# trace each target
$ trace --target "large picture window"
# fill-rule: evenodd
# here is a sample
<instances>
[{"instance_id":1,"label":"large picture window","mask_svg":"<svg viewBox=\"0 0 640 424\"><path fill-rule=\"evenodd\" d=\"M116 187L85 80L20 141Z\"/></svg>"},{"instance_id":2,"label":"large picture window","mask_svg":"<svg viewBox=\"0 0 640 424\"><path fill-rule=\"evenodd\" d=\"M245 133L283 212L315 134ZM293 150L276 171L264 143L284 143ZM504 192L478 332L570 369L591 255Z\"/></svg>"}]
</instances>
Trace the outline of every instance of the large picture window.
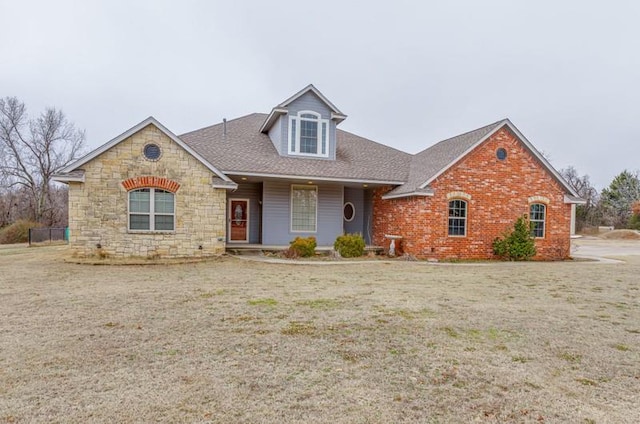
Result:
<instances>
[{"instance_id":1,"label":"large picture window","mask_svg":"<svg viewBox=\"0 0 640 424\"><path fill-rule=\"evenodd\" d=\"M544 238L545 234L546 209L546 205L539 203L535 203L530 205L530 217L531 235L536 238Z\"/></svg>"},{"instance_id":2,"label":"large picture window","mask_svg":"<svg viewBox=\"0 0 640 424\"><path fill-rule=\"evenodd\" d=\"M135 190L129 192L129 229L136 231L174 231L175 227L175 203L174 194L164 190L153 188L144 188Z\"/></svg>"},{"instance_id":3,"label":"large picture window","mask_svg":"<svg viewBox=\"0 0 640 424\"><path fill-rule=\"evenodd\" d=\"M291 189L291 232L317 232L317 186L309 186L293 185Z\"/></svg>"},{"instance_id":4,"label":"large picture window","mask_svg":"<svg viewBox=\"0 0 640 424\"><path fill-rule=\"evenodd\" d=\"M329 121L321 118L320 114L310 111L301 111L295 116L290 116L289 123L289 153L298 155L328 157L328 129Z\"/></svg>"},{"instance_id":5,"label":"large picture window","mask_svg":"<svg viewBox=\"0 0 640 424\"><path fill-rule=\"evenodd\" d=\"M467 202L463 200L450 200L448 206L448 236L466 236L467 216Z\"/></svg>"}]
</instances>

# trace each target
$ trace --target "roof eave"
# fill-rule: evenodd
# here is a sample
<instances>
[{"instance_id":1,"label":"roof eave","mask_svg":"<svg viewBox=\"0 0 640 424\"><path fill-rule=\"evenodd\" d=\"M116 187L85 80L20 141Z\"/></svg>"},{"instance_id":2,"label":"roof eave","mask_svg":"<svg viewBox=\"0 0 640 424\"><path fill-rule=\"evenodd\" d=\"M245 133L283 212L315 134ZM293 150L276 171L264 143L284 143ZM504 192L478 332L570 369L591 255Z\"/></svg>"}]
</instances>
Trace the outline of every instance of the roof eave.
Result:
<instances>
[{"instance_id":1,"label":"roof eave","mask_svg":"<svg viewBox=\"0 0 640 424\"><path fill-rule=\"evenodd\" d=\"M399 193L395 194L391 193L386 194L381 197L384 200L395 199L407 197L412 197L416 196L423 197L430 197L434 196L434 192L432 191L411 191L413 192L403 193Z\"/></svg>"},{"instance_id":2,"label":"roof eave","mask_svg":"<svg viewBox=\"0 0 640 424\"><path fill-rule=\"evenodd\" d=\"M276 107L272 109L271 113L268 116L260 128L259 133L265 133L269 131L269 130L280 116L288 113L287 109L279 108Z\"/></svg>"},{"instance_id":3,"label":"roof eave","mask_svg":"<svg viewBox=\"0 0 640 424\"><path fill-rule=\"evenodd\" d=\"M566 181L559 173L547 160L526 138L511 122L510 120L506 119L506 122L510 129L524 143L531 152L547 169L555 178L569 194L577 199L581 199L579 195Z\"/></svg>"},{"instance_id":4,"label":"roof eave","mask_svg":"<svg viewBox=\"0 0 640 424\"><path fill-rule=\"evenodd\" d=\"M233 182L228 177L221 172L202 156L190 147L153 117L151 116L94 150L61 170L61 174L69 173L75 170L79 167L87 163L149 125L153 125L161 131L168 137L200 162L212 172L223 180Z\"/></svg>"},{"instance_id":5,"label":"roof eave","mask_svg":"<svg viewBox=\"0 0 640 424\"><path fill-rule=\"evenodd\" d=\"M425 182L419 186L419 189L423 189L427 187L432 182L452 167L459 161L464 157L489 138L507 123L509 119L505 119L501 121L498 121L498 125L491 131L458 156L451 161L448 165L444 167Z\"/></svg>"},{"instance_id":6,"label":"roof eave","mask_svg":"<svg viewBox=\"0 0 640 424\"><path fill-rule=\"evenodd\" d=\"M312 84L310 84L301 90L290 97L283 102L278 105L278 107L286 107L294 101L309 91L313 92L317 96L332 110L332 112L338 115L346 116L330 101Z\"/></svg>"},{"instance_id":7,"label":"roof eave","mask_svg":"<svg viewBox=\"0 0 640 424\"><path fill-rule=\"evenodd\" d=\"M543 165L563 187L570 195L576 198L580 197L575 191L533 145L517 128L508 118L505 118L491 131L453 160L446 166L428 180L419 186L420 189L423 189L433 182L437 178L452 167L464 157L506 125L523 143L527 148Z\"/></svg>"},{"instance_id":8,"label":"roof eave","mask_svg":"<svg viewBox=\"0 0 640 424\"><path fill-rule=\"evenodd\" d=\"M565 195L564 198L564 203L567 204L585 205L587 202L586 200L576 196Z\"/></svg>"},{"instance_id":9,"label":"roof eave","mask_svg":"<svg viewBox=\"0 0 640 424\"><path fill-rule=\"evenodd\" d=\"M331 119L335 121L336 123L337 124L343 121L347 118L347 115L341 114L337 114L332 112L331 115Z\"/></svg>"},{"instance_id":10,"label":"roof eave","mask_svg":"<svg viewBox=\"0 0 640 424\"><path fill-rule=\"evenodd\" d=\"M234 182L233 184L227 183L223 184L217 183L212 183L212 187L214 188L218 188L230 190L235 190L238 188L238 184Z\"/></svg>"},{"instance_id":11,"label":"roof eave","mask_svg":"<svg viewBox=\"0 0 640 424\"><path fill-rule=\"evenodd\" d=\"M348 178L333 177L329 176L285 174L278 174L254 172L229 170L224 170L223 172L228 175L269 178L280 179L286 179L303 180L307 181L312 180L327 182L356 183L363 184L392 185L401 185L405 183L405 181L391 180L378 180L370 179Z\"/></svg>"},{"instance_id":12,"label":"roof eave","mask_svg":"<svg viewBox=\"0 0 640 424\"><path fill-rule=\"evenodd\" d=\"M85 179L84 175L80 176L67 175L61 174L57 174L52 176L52 180L57 182L64 183L75 182L79 182L84 183Z\"/></svg>"}]
</instances>

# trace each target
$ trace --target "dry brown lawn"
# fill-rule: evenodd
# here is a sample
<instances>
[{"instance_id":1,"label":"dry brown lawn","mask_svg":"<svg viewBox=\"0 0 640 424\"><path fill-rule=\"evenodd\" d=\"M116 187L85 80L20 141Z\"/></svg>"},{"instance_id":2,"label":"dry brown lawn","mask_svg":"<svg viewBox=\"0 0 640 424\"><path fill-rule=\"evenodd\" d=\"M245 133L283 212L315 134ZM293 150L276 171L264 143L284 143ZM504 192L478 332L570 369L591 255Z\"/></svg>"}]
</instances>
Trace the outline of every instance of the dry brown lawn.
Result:
<instances>
[{"instance_id":1,"label":"dry brown lawn","mask_svg":"<svg viewBox=\"0 0 640 424\"><path fill-rule=\"evenodd\" d=\"M0 249L0 423L63 422L374 423L420 422L425 423L539 423L640 423L640 257L626 257L626 264L568 263L509 263L436 265L416 262L298 265L257 263L228 258L195 264L143 266L94 266L63 263L66 247L18 248Z\"/></svg>"}]
</instances>

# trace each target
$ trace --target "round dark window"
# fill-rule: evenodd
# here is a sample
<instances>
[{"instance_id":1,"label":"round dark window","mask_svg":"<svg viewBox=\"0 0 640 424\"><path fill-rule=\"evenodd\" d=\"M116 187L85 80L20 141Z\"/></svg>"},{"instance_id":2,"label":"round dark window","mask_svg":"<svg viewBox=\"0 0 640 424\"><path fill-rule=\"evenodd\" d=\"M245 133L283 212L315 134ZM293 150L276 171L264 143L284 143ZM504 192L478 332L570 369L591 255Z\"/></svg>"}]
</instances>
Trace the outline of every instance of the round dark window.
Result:
<instances>
[{"instance_id":1,"label":"round dark window","mask_svg":"<svg viewBox=\"0 0 640 424\"><path fill-rule=\"evenodd\" d=\"M161 155L161 150L159 146L155 144L147 144L144 148L143 152L146 159L155 161L159 159Z\"/></svg>"},{"instance_id":2,"label":"round dark window","mask_svg":"<svg viewBox=\"0 0 640 424\"><path fill-rule=\"evenodd\" d=\"M343 210L344 220L348 222L352 221L354 219L355 215L355 209L354 205L350 202L348 202L344 204Z\"/></svg>"},{"instance_id":3,"label":"round dark window","mask_svg":"<svg viewBox=\"0 0 640 424\"><path fill-rule=\"evenodd\" d=\"M507 155L507 151L503 148L499 148L496 152L496 157L500 160L502 161L506 159Z\"/></svg>"}]
</instances>

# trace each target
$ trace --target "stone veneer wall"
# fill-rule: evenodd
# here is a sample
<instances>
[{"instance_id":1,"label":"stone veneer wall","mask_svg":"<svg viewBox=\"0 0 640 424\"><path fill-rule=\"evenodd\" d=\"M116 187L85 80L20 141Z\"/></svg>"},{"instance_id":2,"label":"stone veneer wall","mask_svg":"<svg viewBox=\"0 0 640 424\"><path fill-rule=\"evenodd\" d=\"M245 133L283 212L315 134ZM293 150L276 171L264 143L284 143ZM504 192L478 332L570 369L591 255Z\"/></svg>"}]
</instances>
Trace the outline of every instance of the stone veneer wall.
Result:
<instances>
[{"instance_id":1,"label":"stone veneer wall","mask_svg":"<svg viewBox=\"0 0 640 424\"><path fill-rule=\"evenodd\" d=\"M225 218L226 190L212 187L212 172L157 128L151 124L84 165L85 183L69 182L69 243L75 256L107 255L113 257L171 257L210 256L224 252L226 232ZM132 232L128 230L128 193L122 184L126 179L151 176L169 179L179 184L175 197L175 231L167 233ZM163 151L158 161L148 161L143 154L144 145L151 142L157 144Z\"/></svg>"},{"instance_id":2,"label":"stone veneer wall","mask_svg":"<svg viewBox=\"0 0 640 424\"><path fill-rule=\"evenodd\" d=\"M384 234L403 235L402 246L404 251L420 258L449 259L488 259L494 257L492 247L493 240L511 228L519 216L528 215L530 203L546 203L547 208L545 237L536 239L537 259L554 260L568 258L570 250L571 205L564 203L564 190L539 162L508 129L504 127L429 185L435 192L433 197L414 197L384 200L380 197L392 187L378 189L374 194L374 219L373 224L374 244L385 245ZM448 202L454 198L468 201L467 236L448 236ZM506 160L501 161L496 158L496 150L501 147L508 152Z\"/></svg>"}]
</instances>

